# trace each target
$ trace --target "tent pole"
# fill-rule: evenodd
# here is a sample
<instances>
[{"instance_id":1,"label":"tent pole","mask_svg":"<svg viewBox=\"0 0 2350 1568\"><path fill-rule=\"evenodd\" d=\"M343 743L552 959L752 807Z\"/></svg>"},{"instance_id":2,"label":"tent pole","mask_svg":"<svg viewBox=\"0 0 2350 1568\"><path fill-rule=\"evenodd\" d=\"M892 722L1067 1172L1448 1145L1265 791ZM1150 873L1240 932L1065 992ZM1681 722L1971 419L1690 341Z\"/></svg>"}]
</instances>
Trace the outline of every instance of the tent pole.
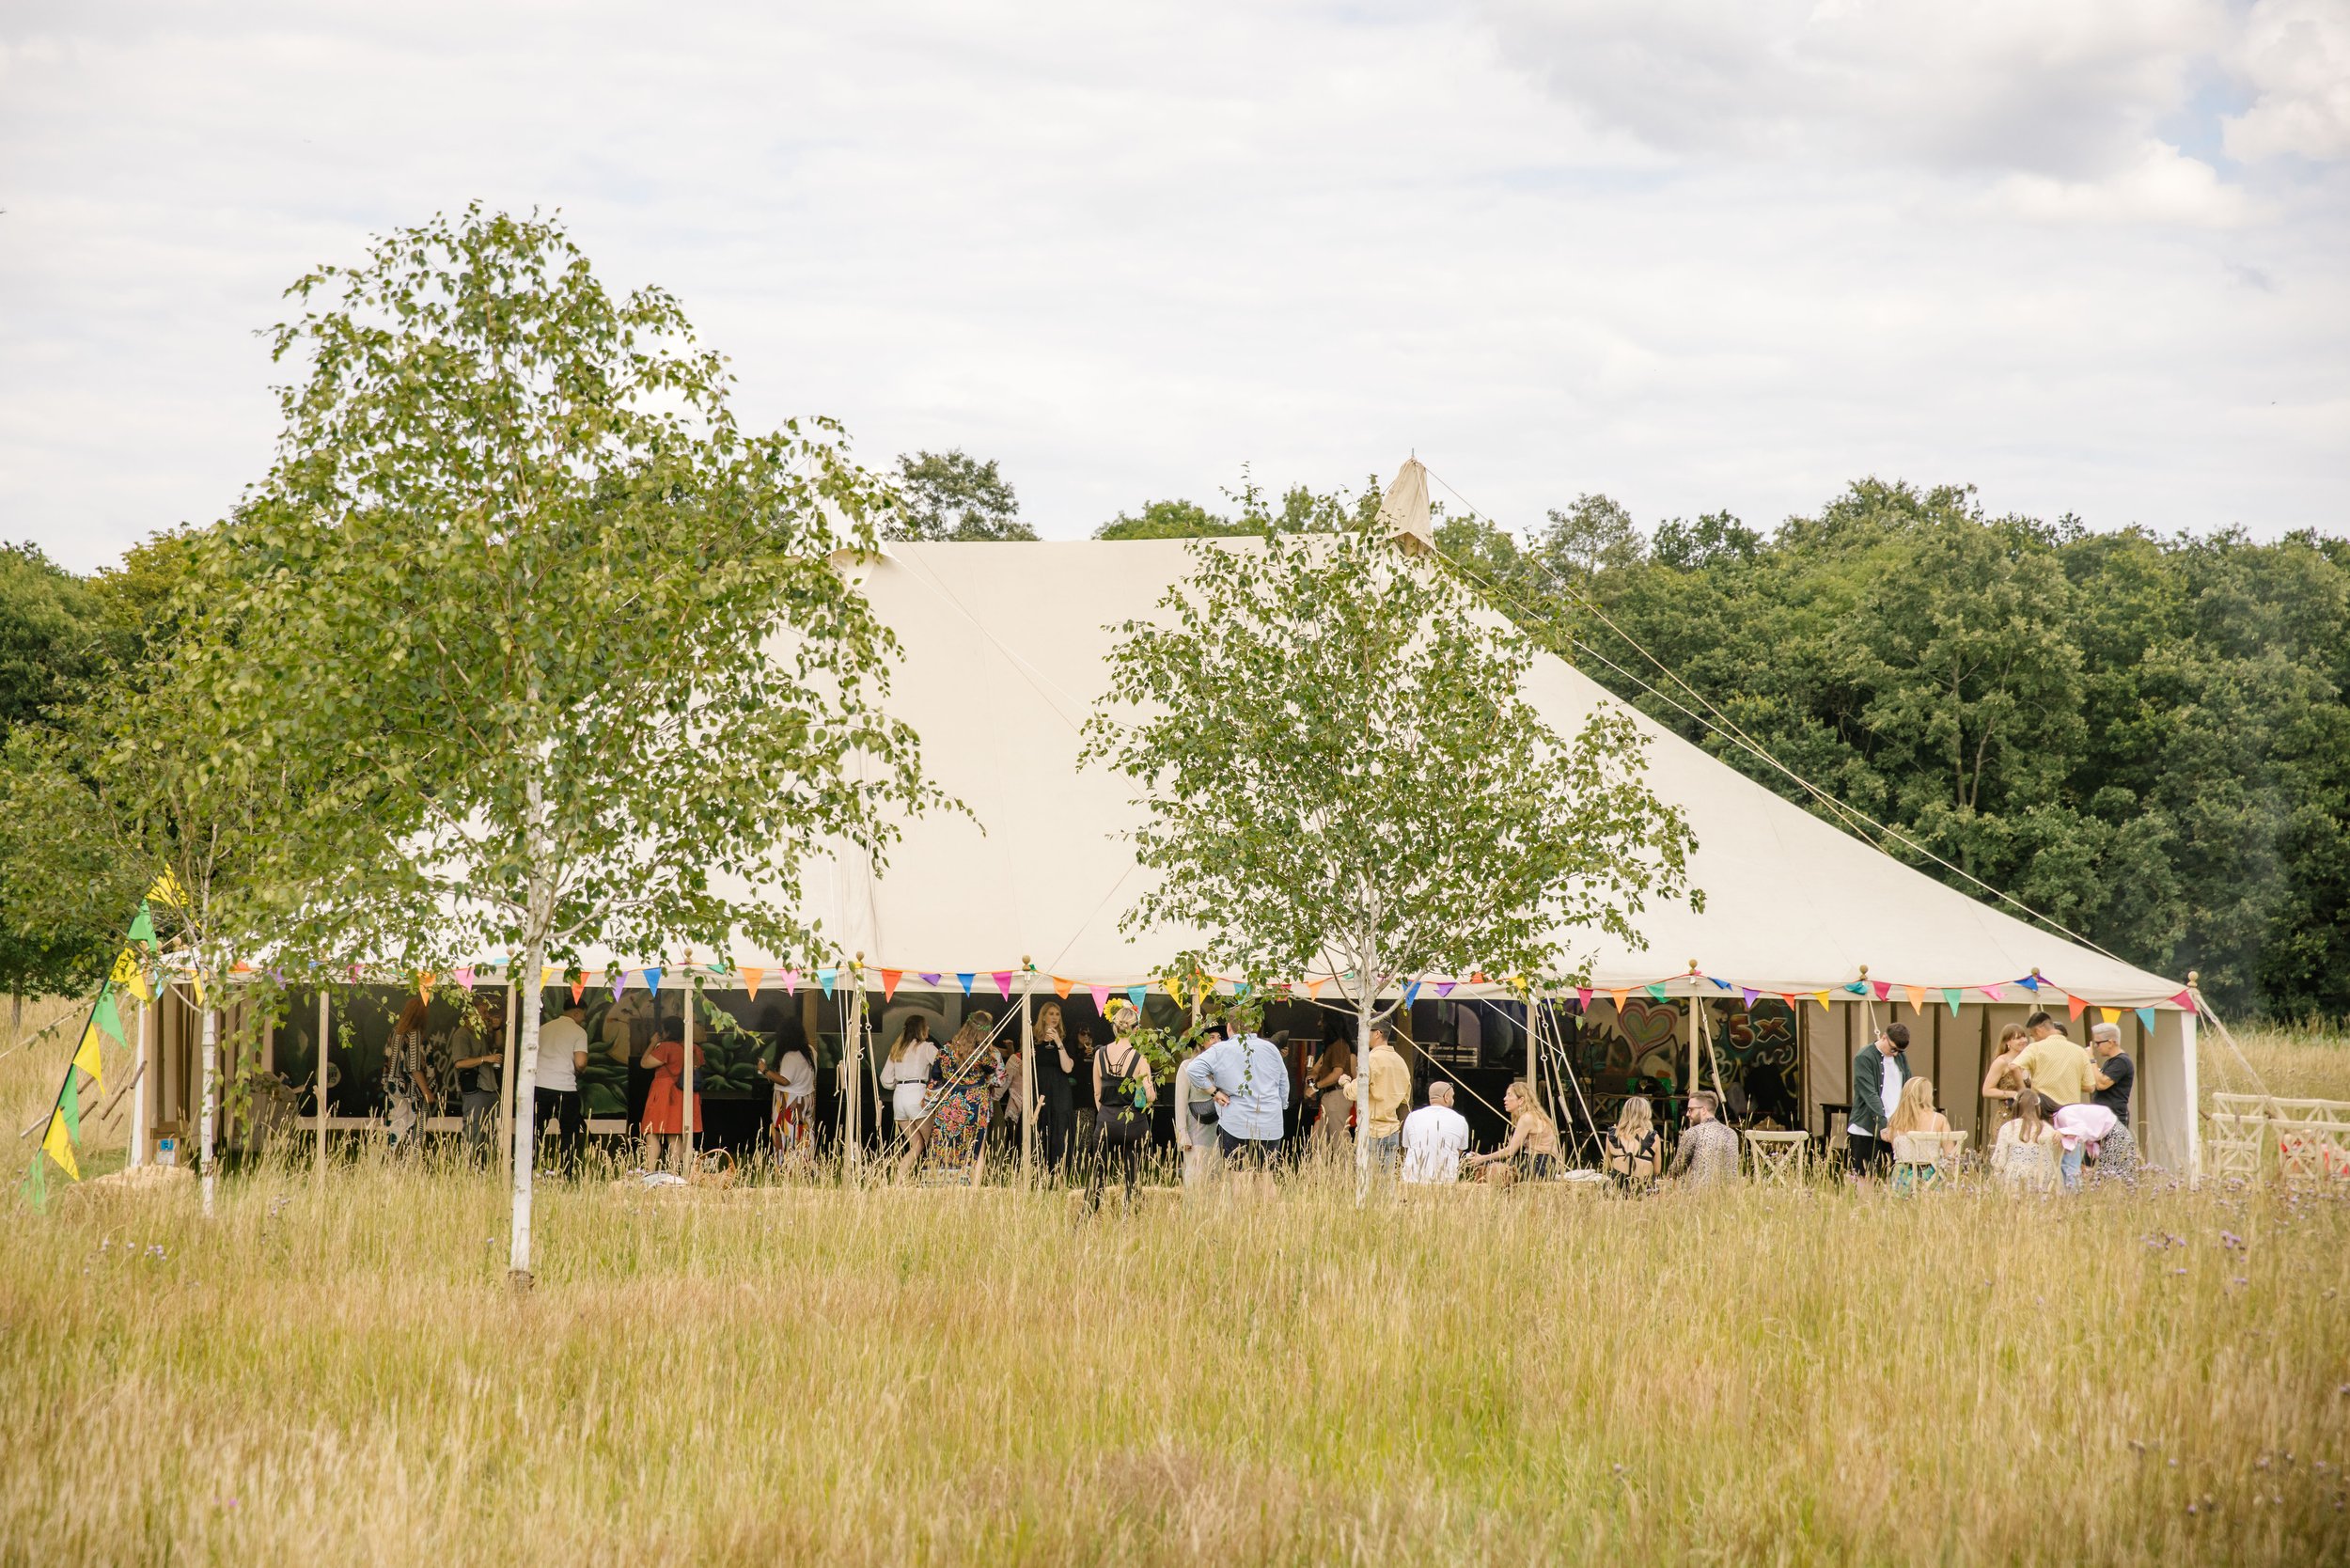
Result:
<instances>
[{"instance_id":1,"label":"tent pole","mask_svg":"<svg viewBox=\"0 0 2350 1568\"><path fill-rule=\"evenodd\" d=\"M1033 1186L1035 1127L1038 1111L1038 1075L1031 1000L1034 981L1032 956L1024 954L1021 1002L1021 1022L1023 1064L1020 1092L1022 1106L1022 1184L1024 1192Z\"/></svg>"},{"instance_id":2,"label":"tent pole","mask_svg":"<svg viewBox=\"0 0 2350 1568\"><path fill-rule=\"evenodd\" d=\"M502 1182L510 1185L517 1083L515 1071L518 1015L518 998L510 962L508 966L505 1003L505 1028L501 1069L499 1137L499 1169Z\"/></svg>"},{"instance_id":3,"label":"tent pole","mask_svg":"<svg viewBox=\"0 0 2350 1568\"><path fill-rule=\"evenodd\" d=\"M845 1092L844 1121L847 1145L847 1167L851 1171L861 1172L863 1115L862 1027L863 998L861 974L863 954L859 952L848 968L850 994L840 998L844 1037L842 1057Z\"/></svg>"},{"instance_id":4,"label":"tent pole","mask_svg":"<svg viewBox=\"0 0 2350 1568\"><path fill-rule=\"evenodd\" d=\"M690 947L686 952L684 982L682 1003L684 1016L682 1029L681 1124L683 1131L685 1169L682 1173L690 1179L695 1169L697 1121L695 1114L694 1066L697 984L692 970L692 952Z\"/></svg>"},{"instance_id":5,"label":"tent pole","mask_svg":"<svg viewBox=\"0 0 2350 1568\"><path fill-rule=\"evenodd\" d=\"M321 978L318 999L318 1046L314 1070L315 1107L318 1120L314 1173L322 1189L326 1168L326 1143L329 1093L328 1071L331 1059L330 992Z\"/></svg>"},{"instance_id":6,"label":"tent pole","mask_svg":"<svg viewBox=\"0 0 2350 1568\"><path fill-rule=\"evenodd\" d=\"M148 1085L143 1081L149 1059L148 1029L150 1002L143 996L139 1004L136 1044L133 1063L129 1162L132 1167L142 1166L147 1162L147 1145L149 1135ZM151 995L154 986L149 981L145 988Z\"/></svg>"}]
</instances>

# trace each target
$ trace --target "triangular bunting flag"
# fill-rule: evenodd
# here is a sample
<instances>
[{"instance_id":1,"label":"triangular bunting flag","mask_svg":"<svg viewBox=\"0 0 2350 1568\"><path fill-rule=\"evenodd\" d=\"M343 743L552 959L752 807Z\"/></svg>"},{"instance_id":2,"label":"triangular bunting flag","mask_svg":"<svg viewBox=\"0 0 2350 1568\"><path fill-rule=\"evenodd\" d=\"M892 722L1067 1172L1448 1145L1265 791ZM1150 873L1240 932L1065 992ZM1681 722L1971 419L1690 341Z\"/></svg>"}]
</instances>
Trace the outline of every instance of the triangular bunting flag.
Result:
<instances>
[{"instance_id":1,"label":"triangular bunting flag","mask_svg":"<svg viewBox=\"0 0 2350 1568\"><path fill-rule=\"evenodd\" d=\"M750 997L755 999L761 982L767 971L763 966L744 966L740 971Z\"/></svg>"},{"instance_id":2,"label":"triangular bunting flag","mask_svg":"<svg viewBox=\"0 0 2350 1568\"><path fill-rule=\"evenodd\" d=\"M72 1142L78 1142L80 1132L80 1098L77 1072L70 1067L53 1114L62 1118L67 1136Z\"/></svg>"},{"instance_id":3,"label":"triangular bunting flag","mask_svg":"<svg viewBox=\"0 0 2350 1568\"><path fill-rule=\"evenodd\" d=\"M102 1096L103 1092L102 1056L99 1032L93 1027L86 1031L71 1065L88 1074Z\"/></svg>"},{"instance_id":4,"label":"triangular bunting flag","mask_svg":"<svg viewBox=\"0 0 2350 1568\"><path fill-rule=\"evenodd\" d=\"M1759 994L1754 988L1740 988L1745 1006L1751 1010L1757 1001Z\"/></svg>"},{"instance_id":5,"label":"triangular bunting flag","mask_svg":"<svg viewBox=\"0 0 2350 1568\"><path fill-rule=\"evenodd\" d=\"M2192 994L2184 990L2170 999L2172 1004L2191 1013L2197 1011Z\"/></svg>"},{"instance_id":6,"label":"triangular bunting flag","mask_svg":"<svg viewBox=\"0 0 2350 1568\"><path fill-rule=\"evenodd\" d=\"M173 871L167 868L153 882L146 896L149 900L175 906L182 906L184 902L184 893Z\"/></svg>"},{"instance_id":7,"label":"triangular bunting flag","mask_svg":"<svg viewBox=\"0 0 2350 1568\"><path fill-rule=\"evenodd\" d=\"M432 971L420 971L418 979L419 996L429 998L433 982L439 977Z\"/></svg>"},{"instance_id":8,"label":"triangular bunting flag","mask_svg":"<svg viewBox=\"0 0 2350 1568\"><path fill-rule=\"evenodd\" d=\"M1868 988L1864 982L1856 980L1848 983L1841 988L1847 994L1858 996L1866 996Z\"/></svg>"},{"instance_id":9,"label":"triangular bunting flag","mask_svg":"<svg viewBox=\"0 0 2350 1568\"><path fill-rule=\"evenodd\" d=\"M2020 978L2014 982L2036 994L2040 988L2041 980L2037 974L2031 974Z\"/></svg>"},{"instance_id":10,"label":"triangular bunting flag","mask_svg":"<svg viewBox=\"0 0 2350 1568\"><path fill-rule=\"evenodd\" d=\"M477 969L473 966L460 966L453 971L453 980L459 987L469 990L473 988L476 982Z\"/></svg>"},{"instance_id":11,"label":"triangular bunting flag","mask_svg":"<svg viewBox=\"0 0 2350 1568\"><path fill-rule=\"evenodd\" d=\"M1608 993L1619 1014L1623 1011L1629 990L1622 988L1609 988Z\"/></svg>"},{"instance_id":12,"label":"triangular bunting flag","mask_svg":"<svg viewBox=\"0 0 2350 1568\"><path fill-rule=\"evenodd\" d=\"M138 912L127 932L127 939L151 948L156 945L158 939L148 904L143 901Z\"/></svg>"},{"instance_id":13,"label":"triangular bunting flag","mask_svg":"<svg viewBox=\"0 0 2350 1568\"><path fill-rule=\"evenodd\" d=\"M2083 998L2068 995L2068 1017L2077 1020L2085 1011L2088 1005Z\"/></svg>"},{"instance_id":14,"label":"triangular bunting flag","mask_svg":"<svg viewBox=\"0 0 2350 1568\"><path fill-rule=\"evenodd\" d=\"M833 996L838 977L838 966L824 966L817 969L817 979L823 995L828 1000Z\"/></svg>"},{"instance_id":15,"label":"triangular bunting flag","mask_svg":"<svg viewBox=\"0 0 2350 1568\"><path fill-rule=\"evenodd\" d=\"M786 969L782 976L782 983L788 996L795 995L797 985L801 978L800 972L795 969Z\"/></svg>"},{"instance_id":16,"label":"triangular bunting flag","mask_svg":"<svg viewBox=\"0 0 2350 1568\"><path fill-rule=\"evenodd\" d=\"M1642 986L1641 989L1647 996L1653 1000L1661 1002L1668 998L1663 983L1650 983Z\"/></svg>"},{"instance_id":17,"label":"triangular bunting flag","mask_svg":"<svg viewBox=\"0 0 2350 1568\"><path fill-rule=\"evenodd\" d=\"M1824 1011L1831 1011L1831 1004L1829 998L1829 993L1825 990L1812 992L1812 999L1821 1007Z\"/></svg>"},{"instance_id":18,"label":"triangular bunting flag","mask_svg":"<svg viewBox=\"0 0 2350 1568\"><path fill-rule=\"evenodd\" d=\"M937 987L942 980L942 973L925 972L918 974L917 978L928 987Z\"/></svg>"},{"instance_id":19,"label":"triangular bunting flag","mask_svg":"<svg viewBox=\"0 0 2350 1568\"><path fill-rule=\"evenodd\" d=\"M1421 987L1421 982L1416 980L1406 987L1402 996L1402 1006L1407 1010L1412 1006Z\"/></svg>"},{"instance_id":20,"label":"triangular bunting flag","mask_svg":"<svg viewBox=\"0 0 2350 1568\"><path fill-rule=\"evenodd\" d=\"M1109 993L1109 987L1102 984L1089 984L1088 988L1092 997L1097 1012L1105 1012Z\"/></svg>"},{"instance_id":21,"label":"triangular bunting flag","mask_svg":"<svg viewBox=\"0 0 2350 1568\"><path fill-rule=\"evenodd\" d=\"M1057 996L1065 1001L1070 996L1075 984L1073 980L1054 975L1052 981Z\"/></svg>"},{"instance_id":22,"label":"triangular bunting flag","mask_svg":"<svg viewBox=\"0 0 2350 1568\"><path fill-rule=\"evenodd\" d=\"M109 983L102 987L93 1010L92 1027L106 1033L119 1045L127 1043L123 1024Z\"/></svg>"},{"instance_id":23,"label":"triangular bunting flag","mask_svg":"<svg viewBox=\"0 0 2350 1568\"><path fill-rule=\"evenodd\" d=\"M1579 986L1575 988L1579 1009L1588 1012L1593 993L1590 987Z\"/></svg>"},{"instance_id":24,"label":"triangular bunting flag","mask_svg":"<svg viewBox=\"0 0 2350 1568\"><path fill-rule=\"evenodd\" d=\"M1438 983L1436 987L1437 996L1441 998L1448 997L1453 990L1457 982L1449 980Z\"/></svg>"},{"instance_id":25,"label":"triangular bunting flag","mask_svg":"<svg viewBox=\"0 0 2350 1568\"><path fill-rule=\"evenodd\" d=\"M584 974L573 977L570 986L570 996L574 1005L579 1003L586 988L586 980Z\"/></svg>"},{"instance_id":26,"label":"triangular bunting flag","mask_svg":"<svg viewBox=\"0 0 2350 1568\"><path fill-rule=\"evenodd\" d=\"M1921 986L1908 985L1904 987L1906 996L1914 1011L1922 1014L1925 1008L1925 989Z\"/></svg>"},{"instance_id":27,"label":"triangular bunting flag","mask_svg":"<svg viewBox=\"0 0 2350 1568\"><path fill-rule=\"evenodd\" d=\"M540 970L540 986L541 990L553 985L562 973L559 965L542 965Z\"/></svg>"},{"instance_id":28,"label":"triangular bunting flag","mask_svg":"<svg viewBox=\"0 0 2350 1568\"><path fill-rule=\"evenodd\" d=\"M1952 1016L1958 1016L1961 1005L1961 990L1957 988L1942 988L1942 996Z\"/></svg>"},{"instance_id":29,"label":"triangular bunting flag","mask_svg":"<svg viewBox=\"0 0 2350 1568\"><path fill-rule=\"evenodd\" d=\"M1978 988L1988 1001L1997 1003L2004 1000L2003 988L1998 985L1990 985Z\"/></svg>"},{"instance_id":30,"label":"triangular bunting flag","mask_svg":"<svg viewBox=\"0 0 2350 1568\"><path fill-rule=\"evenodd\" d=\"M1884 1001L1888 1000L1891 987L1889 982L1877 981L1871 982L1876 1000Z\"/></svg>"},{"instance_id":31,"label":"triangular bunting flag","mask_svg":"<svg viewBox=\"0 0 2350 1568\"><path fill-rule=\"evenodd\" d=\"M1140 985L1136 985L1128 987L1126 996L1139 1014L1143 1011L1147 998L1147 987Z\"/></svg>"},{"instance_id":32,"label":"triangular bunting flag","mask_svg":"<svg viewBox=\"0 0 2350 1568\"><path fill-rule=\"evenodd\" d=\"M642 970L649 993L657 996L665 971L662 966L648 966Z\"/></svg>"},{"instance_id":33,"label":"triangular bunting flag","mask_svg":"<svg viewBox=\"0 0 2350 1568\"><path fill-rule=\"evenodd\" d=\"M2111 1007L2100 1007L2098 1011L2102 1021L2108 1023L2117 1023L2121 1014L2121 1009Z\"/></svg>"},{"instance_id":34,"label":"triangular bunting flag","mask_svg":"<svg viewBox=\"0 0 2350 1568\"><path fill-rule=\"evenodd\" d=\"M2154 1028L2154 1009L2150 1005L2133 1010L2142 1029L2151 1035Z\"/></svg>"},{"instance_id":35,"label":"triangular bunting flag","mask_svg":"<svg viewBox=\"0 0 2350 1568\"><path fill-rule=\"evenodd\" d=\"M1330 976L1315 980L1309 980L1307 983L1310 998L1318 1002L1322 989L1329 983Z\"/></svg>"},{"instance_id":36,"label":"triangular bunting flag","mask_svg":"<svg viewBox=\"0 0 2350 1568\"><path fill-rule=\"evenodd\" d=\"M885 1003L894 999L894 993L902 980L904 971L901 969L885 968L879 971L884 992Z\"/></svg>"},{"instance_id":37,"label":"triangular bunting flag","mask_svg":"<svg viewBox=\"0 0 2350 1568\"><path fill-rule=\"evenodd\" d=\"M966 998L970 994L977 972L956 972L954 977Z\"/></svg>"},{"instance_id":38,"label":"triangular bunting flag","mask_svg":"<svg viewBox=\"0 0 2350 1568\"><path fill-rule=\"evenodd\" d=\"M611 971L611 990L615 1002L619 1001L626 986L626 970L616 968Z\"/></svg>"},{"instance_id":39,"label":"triangular bunting flag","mask_svg":"<svg viewBox=\"0 0 2350 1568\"><path fill-rule=\"evenodd\" d=\"M1013 973L1010 971L992 972L992 978L1002 997L1008 1000L1010 994L1010 980Z\"/></svg>"},{"instance_id":40,"label":"triangular bunting flag","mask_svg":"<svg viewBox=\"0 0 2350 1568\"><path fill-rule=\"evenodd\" d=\"M78 1168L62 1114L55 1111L42 1142L42 1148L72 1179L79 1180Z\"/></svg>"}]
</instances>

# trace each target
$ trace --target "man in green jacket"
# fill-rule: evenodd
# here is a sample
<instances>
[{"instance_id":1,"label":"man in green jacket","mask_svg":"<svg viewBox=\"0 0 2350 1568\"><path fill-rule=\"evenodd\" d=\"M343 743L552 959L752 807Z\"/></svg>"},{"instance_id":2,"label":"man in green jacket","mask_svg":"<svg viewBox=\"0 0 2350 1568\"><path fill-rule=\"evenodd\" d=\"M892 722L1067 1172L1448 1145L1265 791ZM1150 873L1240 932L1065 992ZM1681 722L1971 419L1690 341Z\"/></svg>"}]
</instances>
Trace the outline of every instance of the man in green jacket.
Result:
<instances>
[{"instance_id":1,"label":"man in green jacket","mask_svg":"<svg viewBox=\"0 0 2350 1568\"><path fill-rule=\"evenodd\" d=\"M1856 1174L1864 1177L1884 1173L1890 1167L1891 1148L1888 1122L1910 1074L1904 1055L1911 1035L1907 1026L1897 1022L1888 1025L1856 1054L1852 1066L1848 1135L1851 1162Z\"/></svg>"}]
</instances>

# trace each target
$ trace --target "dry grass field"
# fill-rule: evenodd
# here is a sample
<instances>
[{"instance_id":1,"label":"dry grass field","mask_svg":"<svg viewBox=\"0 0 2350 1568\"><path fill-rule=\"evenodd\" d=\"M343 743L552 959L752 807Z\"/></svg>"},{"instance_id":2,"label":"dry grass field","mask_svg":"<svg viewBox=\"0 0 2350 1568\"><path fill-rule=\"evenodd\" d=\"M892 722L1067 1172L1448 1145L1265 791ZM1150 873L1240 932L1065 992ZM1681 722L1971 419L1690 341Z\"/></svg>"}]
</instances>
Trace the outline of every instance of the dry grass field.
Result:
<instances>
[{"instance_id":1,"label":"dry grass field","mask_svg":"<svg viewBox=\"0 0 2350 1568\"><path fill-rule=\"evenodd\" d=\"M2304 1563L2350 1560L2350 1209L2330 1200L2168 1187L2034 1203L1962 1191L1908 1200L1828 1188L1626 1201L1465 1191L1356 1210L1343 1190L1313 1181L1087 1215L1061 1195L783 1187L666 1199L582 1184L547 1195L539 1288L518 1298L503 1281L503 1199L489 1175L360 1163L254 1169L224 1183L219 1217L206 1224L187 1193L78 1191L12 1216L0 1282L0 1557L10 1562L1323 1562ZM2350 1092L2350 1048L2313 1036L2246 1042L2275 1092ZM0 1102L24 1125L63 1052L55 1040L0 1059Z\"/></svg>"}]
</instances>

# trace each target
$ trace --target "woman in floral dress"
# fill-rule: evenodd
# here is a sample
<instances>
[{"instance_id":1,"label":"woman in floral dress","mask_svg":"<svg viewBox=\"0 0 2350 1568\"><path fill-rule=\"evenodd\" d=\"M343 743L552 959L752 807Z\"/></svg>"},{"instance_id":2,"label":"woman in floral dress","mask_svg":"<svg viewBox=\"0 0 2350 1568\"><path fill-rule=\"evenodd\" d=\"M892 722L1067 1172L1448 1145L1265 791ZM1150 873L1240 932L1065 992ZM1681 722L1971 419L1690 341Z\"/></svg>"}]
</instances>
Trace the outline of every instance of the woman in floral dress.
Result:
<instances>
[{"instance_id":1,"label":"woman in floral dress","mask_svg":"<svg viewBox=\"0 0 2350 1568\"><path fill-rule=\"evenodd\" d=\"M932 1068L932 1088L926 1104L927 1136L921 1168L922 1180L933 1182L971 1181L975 1178L993 1104L1004 1073L990 1038L994 1019L987 1011L971 1012L954 1037L939 1053Z\"/></svg>"}]
</instances>

